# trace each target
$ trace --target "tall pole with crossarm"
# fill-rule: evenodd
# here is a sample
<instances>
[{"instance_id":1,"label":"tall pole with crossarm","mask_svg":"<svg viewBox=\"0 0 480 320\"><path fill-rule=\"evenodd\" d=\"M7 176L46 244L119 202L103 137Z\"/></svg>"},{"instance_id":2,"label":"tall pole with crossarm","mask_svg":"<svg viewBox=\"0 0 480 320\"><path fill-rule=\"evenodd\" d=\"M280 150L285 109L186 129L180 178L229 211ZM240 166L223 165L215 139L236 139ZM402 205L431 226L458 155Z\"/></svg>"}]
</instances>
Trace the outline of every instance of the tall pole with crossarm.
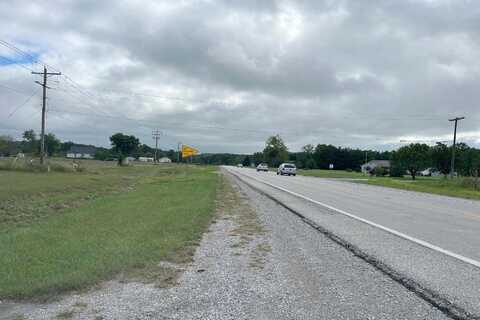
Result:
<instances>
[{"instance_id":1,"label":"tall pole with crossarm","mask_svg":"<svg viewBox=\"0 0 480 320\"><path fill-rule=\"evenodd\" d=\"M35 81L35 82L43 87L42 108L42 112L41 135L41 142L40 159L40 163L44 165L45 157L45 128L46 106L46 88L50 89L47 85L47 76L52 75L61 75L61 73L59 72L47 72L47 69L44 65L44 69L43 72L32 72L32 74L43 75L43 82Z\"/></svg>"},{"instance_id":2,"label":"tall pole with crossarm","mask_svg":"<svg viewBox=\"0 0 480 320\"><path fill-rule=\"evenodd\" d=\"M451 169L450 173L450 177L453 178L455 170L455 157L456 141L457 123L460 119L461 120L465 119L465 117L455 117L457 118L449 119L450 122L455 122L454 125L454 133L452 149Z\"/></svg>"}]
</instances>

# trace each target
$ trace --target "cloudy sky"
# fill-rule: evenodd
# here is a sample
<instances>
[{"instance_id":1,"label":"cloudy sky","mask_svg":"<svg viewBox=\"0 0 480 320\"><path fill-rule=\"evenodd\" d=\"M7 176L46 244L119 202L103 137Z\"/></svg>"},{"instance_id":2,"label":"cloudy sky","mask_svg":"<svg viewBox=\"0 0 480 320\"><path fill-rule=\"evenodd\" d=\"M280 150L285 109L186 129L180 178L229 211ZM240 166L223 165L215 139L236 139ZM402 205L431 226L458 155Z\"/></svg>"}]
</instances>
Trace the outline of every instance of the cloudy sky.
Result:
<instances>
[{"instance_id":1,"label":"cloudy sky","mask_svg":"<svg viewBox=\"0 0 480 320\"><path fill-rule=\"evenodd\" d=\"M108 137L115 132L134 134L144 143L152 145L151 131L157 128L164 132L160 142L162 148L176 148L177 142L194 145L204 152L252 152L260 150L268 136L279 133L293 152L308 143L329 143L341 146L384 149L399 147L401 140L451 141L453 129L448 117L466 116L459 126L459 140L475 146L480 146L480 2L472 0L396 0L342 1L338 0L284 1L253 0L231 1L106 1L14 1L0 0L0 133L18 137L27 128L40 129L41 88L33 82L41 78L31 74L31 70L40 71L45 62L51 71L61 71L63 75L49 77L47 129L62 139L108 146Z\"/></svg>"}]
</instances>

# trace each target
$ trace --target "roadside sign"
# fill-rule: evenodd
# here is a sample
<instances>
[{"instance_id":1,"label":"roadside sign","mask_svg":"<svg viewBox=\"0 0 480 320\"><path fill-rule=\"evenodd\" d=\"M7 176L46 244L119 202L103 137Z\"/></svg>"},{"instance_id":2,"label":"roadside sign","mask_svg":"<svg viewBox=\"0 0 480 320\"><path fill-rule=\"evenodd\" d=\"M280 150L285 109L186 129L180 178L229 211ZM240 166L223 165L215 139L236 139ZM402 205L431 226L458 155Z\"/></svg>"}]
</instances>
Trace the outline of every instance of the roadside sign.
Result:
<instances>
[{"instance_id":1,"label":"roadside sign","mask_svg":"<svg viewBox=\"0 0 480 320\"><path fill-rule=\"evenodd\" d=\"M329 169L334 169L334 165L333 164L329 164Z\"/></svg>"},{"instance_id":2,"label":"roadside sign","mask_svg":"<svg viewBox=\"0 0 480 320\"><path fill-rule=\"evenodd\" d=\"M199 154L199 151L196 149L186 145L182 145L182 158L190 157L195 155Z\"/></svg>"}]
</instances>

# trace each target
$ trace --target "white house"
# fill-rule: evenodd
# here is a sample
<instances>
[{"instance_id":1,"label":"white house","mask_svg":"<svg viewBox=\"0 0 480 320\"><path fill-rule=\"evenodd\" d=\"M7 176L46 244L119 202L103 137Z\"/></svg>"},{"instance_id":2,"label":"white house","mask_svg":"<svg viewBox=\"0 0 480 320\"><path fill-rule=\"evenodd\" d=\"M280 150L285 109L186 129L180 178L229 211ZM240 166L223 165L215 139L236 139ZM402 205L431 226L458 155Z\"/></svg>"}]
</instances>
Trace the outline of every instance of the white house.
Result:
<instances>
[{"instance_id":1,"label":"white house","mask_svg":"<svg viewBox=\"0 0 480 320\"><path fill-rule=\"evenodd\" d=\"M384 168L385 170L389 170L390 168L390 161L388 160L372 160L362 165L361 166L361 172L367 174L365 173L369 173L372 171L376 168Z\"/></svg>"},{"instance_id":2,"label":"white house","mask_svg":"<svg viewBox=\"0 0 480 320\"><path fill-rule=\"evenodd\" d=\"M169 158L167 157L163 157L159 159L158 162L161 163L170 163L173 161Z\"/></svg>"},{"instance_id":3,"label":"white house","mask_svg":"<svg viewBox=\"0 0 480 320\"><path fill-rule=\"evenodd\" d=\"M72 146L69 150L66 155L67 158L78 158L89 159L93 159L96 151L96 148L92 146Z\"/></svg>"},{"instance_id":4,"label":"white house","mask_svg":"<svg viewBox=\"0 0 480 320\"><path fill-rule=\"evenodd\" d=\"M142 162L154 162L154 158L152 157L139 157L138 160Z\"/></svg>"}]
</instances>

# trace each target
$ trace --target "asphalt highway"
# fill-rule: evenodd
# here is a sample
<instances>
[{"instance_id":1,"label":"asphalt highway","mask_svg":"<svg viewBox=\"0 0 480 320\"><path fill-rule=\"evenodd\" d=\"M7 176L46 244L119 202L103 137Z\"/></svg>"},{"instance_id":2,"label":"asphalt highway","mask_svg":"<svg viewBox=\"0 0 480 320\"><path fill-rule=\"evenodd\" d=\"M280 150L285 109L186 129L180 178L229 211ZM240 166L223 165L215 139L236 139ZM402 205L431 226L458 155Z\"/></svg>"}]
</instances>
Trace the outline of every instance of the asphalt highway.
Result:
<instances>
[{"instance_id":1,"label":"asphalt highway","mask_svg":"<svg viewBox=\"0 0 480 320\"><path fill-rule=\"evenodd\" d=\"M382 265L404 279L406 284L410 280L419 286L414 290L425 291L430 298L447 308L451 307L460 313L464 312L465 318L480 319L480 202L415 192L387 188L337 180L298 176L278 176L272 172L259 172L246 168L225 167L226 169L251 186L282 203L347 243L356 247L374 262Z\"/></svg>"}]
</instances>

